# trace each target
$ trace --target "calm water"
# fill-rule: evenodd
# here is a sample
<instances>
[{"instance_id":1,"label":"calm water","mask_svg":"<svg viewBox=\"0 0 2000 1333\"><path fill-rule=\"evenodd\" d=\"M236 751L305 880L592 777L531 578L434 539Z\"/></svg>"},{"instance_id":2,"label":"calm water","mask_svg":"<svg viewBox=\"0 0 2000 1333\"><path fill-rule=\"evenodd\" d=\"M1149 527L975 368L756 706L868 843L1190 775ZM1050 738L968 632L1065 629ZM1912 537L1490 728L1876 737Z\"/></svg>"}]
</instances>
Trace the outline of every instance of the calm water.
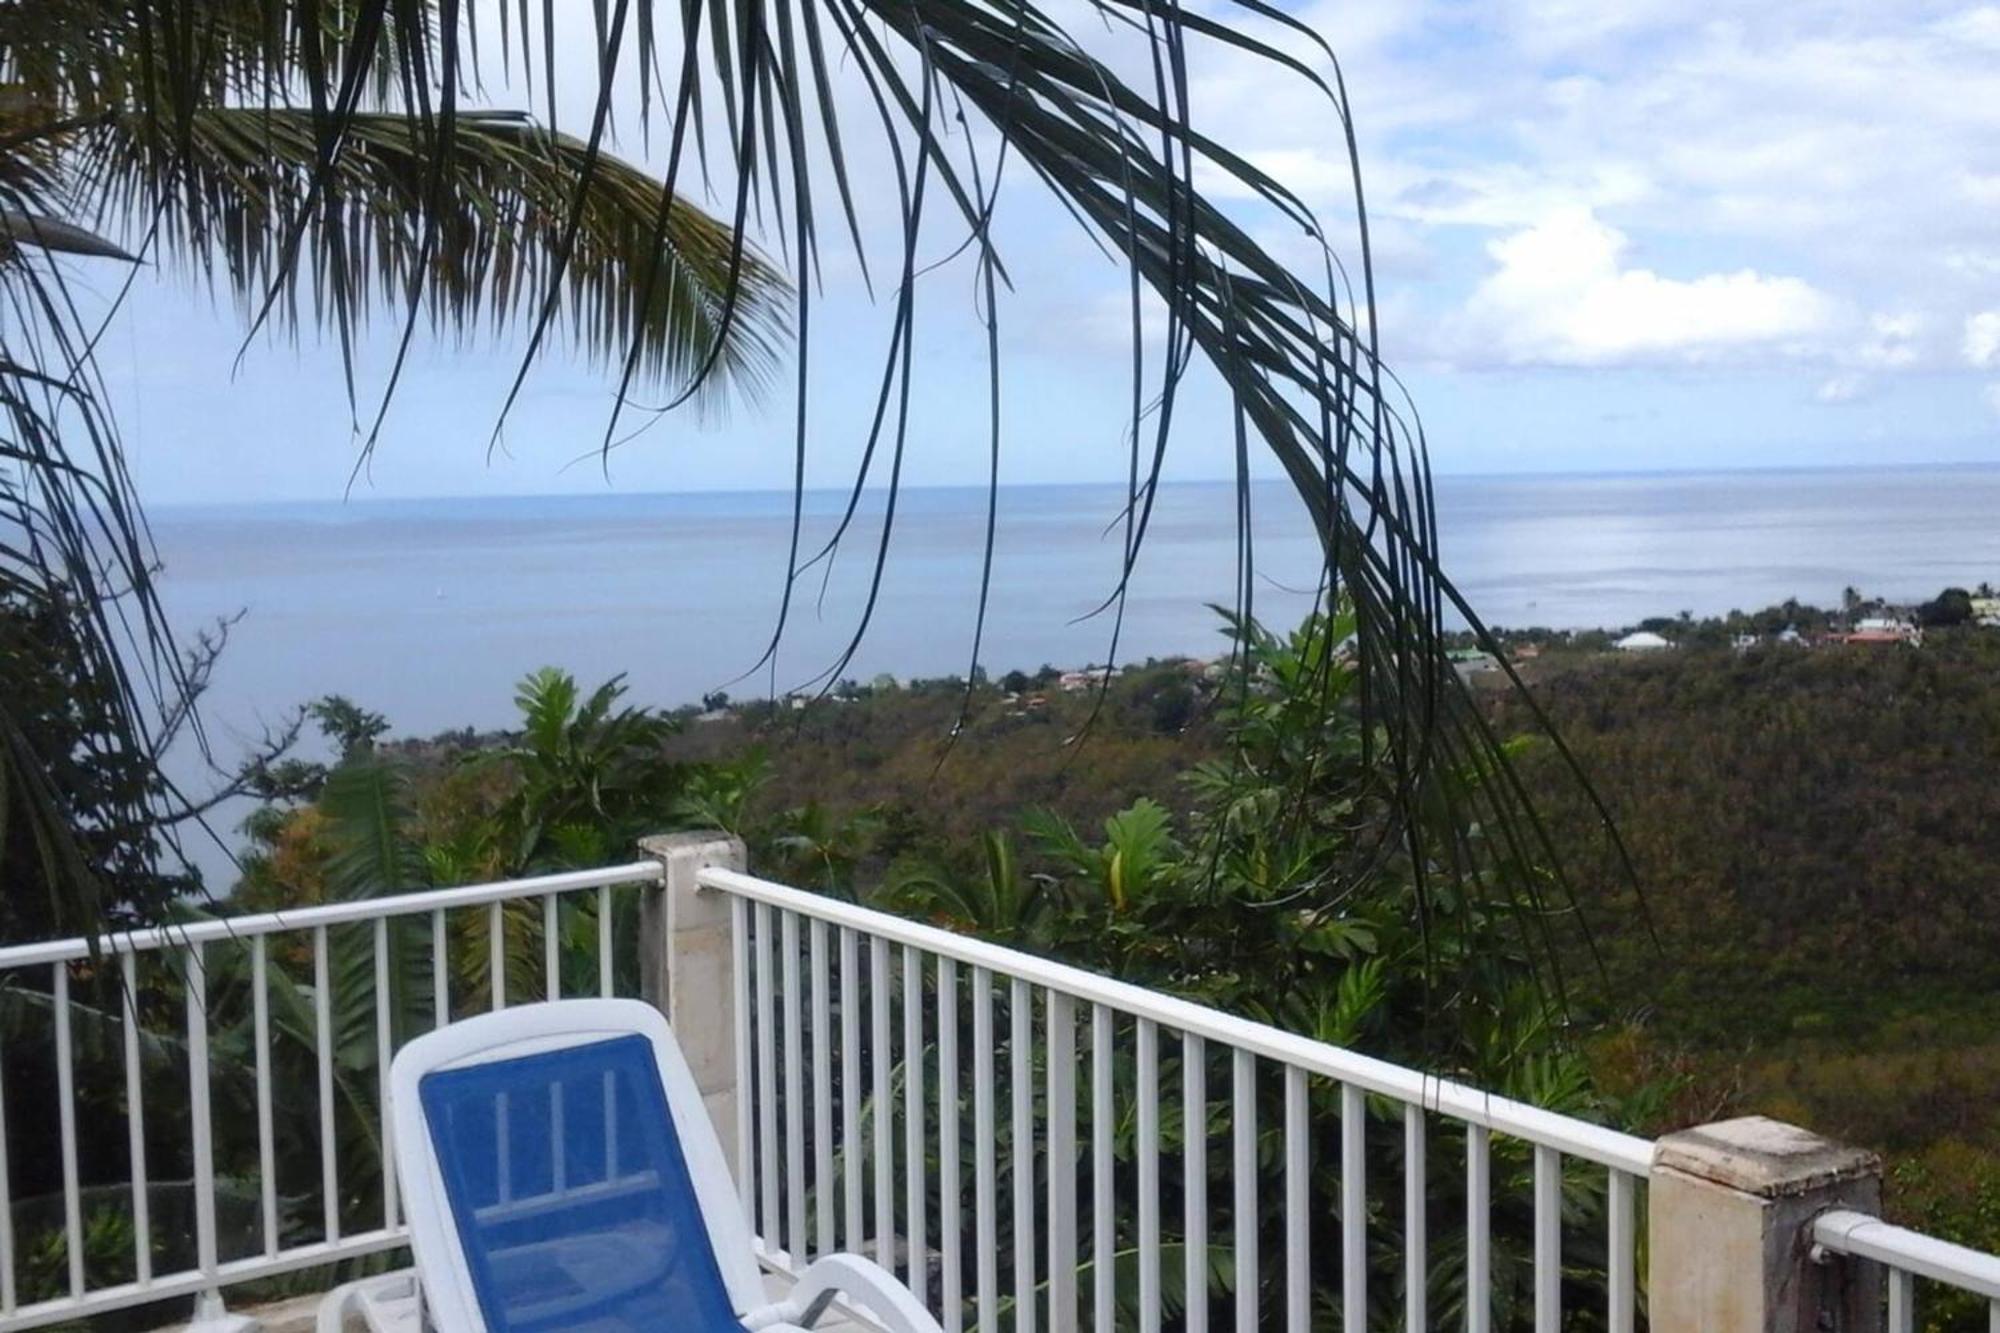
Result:
<instances>
[{"instance_id":1,"label":"calm water","mask_svg":"<svg viewBox=\"0 0 2000 1333\"><path fill-rule=\"evenodd\" d=\"M377 502L160 510L155 515L170 605L184 627L243 609L209 707L216 724L243 730L324 692L343 691L413 732L506 721L512 683L532 667L556 663L589 680L627 671L638 699L672 705L728 684L758 658L779 614L790 499L768 493ZM1761 606L1790 596L1830 603L1848 583L1888 596L1926 597L1948 583L2000 582L2000 467L1591 477L1442 478L1438 487L1447 566L1477 609L1493 624L1614 627L1648 615ZM1109 643L1110 617L1085 620L1117 577L1119 487L1028 487L1004 490L984 660L992 670L1102 660ZM962 673L971 650L985 495L974 490L918 490L903 496L876 615L847 675ZM1229 601L1236 567L1231 487L1199 484L1165 487L1127 612L1120 658L1219 649L1209 602ZM774 679L782 692L831 664L854 631L880 526L878 509L858 518L823 593L818 568L801 582ZM1275 624L1303 613L1317 557L1282 484L1259 487L1257 612ZM843 496L809 496L806 551L829 534ZM770 687L769 671L731 687L747 695Z\"/></svg>"},{"instance_id":2,"label":"calm water","mask_svg":"<svg viewBox=\"0 0 2000 1333\"><path fill-rule=\"evenodd\" d=\"M777 619L790 517L786 495L729 494L388 502L158 510L168 601L183 627L243 609L207 710L224 748L310 698L336 690L386 714L406 734L507 721L513 682L535 666L560 664L588 682L626 671L638 701L676 705L723 686L741 695L798 687L835 661L856 625L880 528L879 509L863 512L822 594L819 569L802 582L774 675L731 683L757 660ZM1917 598L1948 584L2000 580L2000 467L1586 477L1442 478L1438 489L1447 568L1491 623L1614 627L1649 615L1761 606L1791 596L1828 603L1849 583L1883 595ZM1111 619L1085 619L1115 584L1119 487L1032 487L1004 490L984 660L991 670L1103 660ZM846 675L962 673L971 650L985 495L975 490L926 490L903 495L875 620ZM1119 658L1220 650L1209 602L1229 601L1236 567L1232 488L1225 484L1165 487L1126 615ZM1277 624L1304 611L1318 558L1283 485L1259 488L1257 614ZM827 537L844 496L810 496L806 551Z\"/></svg>"}]
</instances>

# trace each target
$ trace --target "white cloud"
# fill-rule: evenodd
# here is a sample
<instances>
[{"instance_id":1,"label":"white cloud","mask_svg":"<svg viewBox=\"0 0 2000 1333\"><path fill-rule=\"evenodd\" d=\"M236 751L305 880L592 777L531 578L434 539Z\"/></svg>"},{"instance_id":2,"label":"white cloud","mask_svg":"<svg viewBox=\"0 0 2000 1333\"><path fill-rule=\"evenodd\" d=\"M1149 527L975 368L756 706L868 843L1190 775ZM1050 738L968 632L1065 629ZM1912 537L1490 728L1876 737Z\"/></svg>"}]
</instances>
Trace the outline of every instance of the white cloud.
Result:
<instances>
[{"instance_id":1,"label":"white cloud","mask_svg":"<svg viewBox=\"0 0 2000 1333\"><path fill-rule=\"evenodd\" d=\"M1448 257L1458 227L1512 241L1568 211L1666 243L1675 259L1642 265L1622 255L1605 271L1601 245L1542 281L1523 277L1520 262L1469 289L1452 264L1388 278L1419 285L1418 302L1433 318L1471 302L1503 320L1502 358L1584 363L1694 360L1752 346L1822 378L1965 367L1954 333L1969 313L2000 304L2000 257L1990 220L2000 205L2000 5L1991 0L1771 0L1494 0L1469 10L1452 0L1308 0L1294 13L1331 39L1349 75L1372 215L1402 222ZM1250 60L1224 54L1202 68L1201 101L1224 138L1333 213L1342 211L1348 186L1339 129L1313 95ZM1548 314L1515 309L1533 289L1562 299Z\"/></svg>"},{"instance_id":2,"label":"white cloud","mask_svg":"<svg viewBox=\"0 0 2000 1333\"><path fill-rule=\"evenodd\" d=\"M1966 319L1962 349L1965 361L1973 367L1982 369L2000 366L2000 310L1988 310L1971 315Z\"/></svg>"},{"instance_id":3,"label":"white cloud","mask_svg":"<svg viewBox=\"0 0 2000 1333\"><path fill-rule=\"evenodd\" d=\"M1855 401L1861 397L1868 387L1866 378L1850 372L1838 374L1822 382L1815 392L1815 399L1824 404L1843 404Z\"/></svg>"},{"instance_id":4,"label":"white cloud","mask_svg":"<svg viewBox=\"0 0 2000 1333\"><path fill-rule=\"evenodd\" d=\"M1767 275L1748 268L1678 279L1624 263L1629 238L1583 209L1565 209L1487 246L1496 268L1476 287L1463 312L1460 344L1510 364L1604 365L1694 363L1753 350L1782 351L1829 331L1838 321L1837 304L1799 277Z\"/></svg>"},{"instance_id":5,"label":"white cloud","mask_svg":"<svg viewBox=\"0 0 2000 1333\"><path fill-rule=\"evenodd\" d=\"M2000 416L2000 381L1986 385L1983 394L1986 403L1996 416Z\"/></svg>"},{"instance_id":6,"label":"white cloud","mask_svg":"<svg viewBox=\"0 0 2000 1333\"><path fill-rule=\"evenodd\" d=\"M1912 312L1894 313L1877 313L1870 318L1870 334L1862 344L1858 357L1861 364L1876 369L1905 369L1916 365L1921 358L1922 350L1919 340L1927 323L1922 315Z\"/></svg>"},{"instance_id":7,"label":"white cloud","mask_svg":"<svg viewBox=\"0 0 2000 1333\"><path fill-rule=\"evenodd\" d=\"M1948 17L1934 25L1936 32L1952 41L1996 50L2000 50L2000 6L1982 5Z\"/></svg>"}]
</instances>

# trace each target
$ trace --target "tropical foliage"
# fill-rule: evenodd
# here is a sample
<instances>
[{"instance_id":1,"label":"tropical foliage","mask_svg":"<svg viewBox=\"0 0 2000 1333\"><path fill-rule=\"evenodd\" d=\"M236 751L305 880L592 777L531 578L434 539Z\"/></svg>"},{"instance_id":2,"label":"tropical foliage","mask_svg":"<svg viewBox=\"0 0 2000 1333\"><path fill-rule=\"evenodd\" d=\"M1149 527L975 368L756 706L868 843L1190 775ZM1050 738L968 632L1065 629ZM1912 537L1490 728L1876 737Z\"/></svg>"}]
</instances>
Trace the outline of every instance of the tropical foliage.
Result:
<instances>
[{"instance_id":1,"label":"tropical foliage","mask_svg":"<svg viewBox=\"0 0 2000 1333\"><path fill-rule=\"evenodd\" d=\"M991 356L987 424L994 482L1002 453L998 294L1010 281L995 219L1023 187L1047 193L1129 271L1130 391L1121 577L1106 603L1111 655L1191 366L1203 361L1227 397L1236 445L1242 554L1236 612L1249 615L1256 585L1248 479L1253 441L1282 467L1321 536L1325 590L1351 599L1364 744L1396 772L1384 838L1401 841L1419 914L1440 894L1503 881L1525 911L1538 911L1549 882L1520 864L1561 868L1505 773L1507 757L1467 703L1438 638L1448 608L1472 615L1439 569L1423 434L1378 353L1367 222L1350 111L1332 54L1305 23L1252 0L1212 13L1142 0L1095 0L1072 20L1025 0L922 6L839 0L773 6L628 0L590 10L361 0L329 7L297 0L151 0L144 4L39 2L11 6L0 24L0 64L10 83L3 181L12 204L6 272L41 328L5 348L20 470L8 493L23 527L60 533L63 559L23 546L19 576L73 600L122 749L155 758L149 714L176 707L188 685L151 591L151 556L92 364L89 324L68 306L52 251L122 262L89 225L127 226L134 251L179 253L241 294L256 328L275 320L329 328L345 360L366 456L415 333L521 318L520 387L551 332L567 328L617 368L601 444L659 415L634 405L640 375L664 376L668 408L767 371L781 333L773 276L744 239L752 221L775 232L793 278L795 491L790 556L771 649L782 639L797 579L846 538L863 488L898 490L908 459L920 289L952 266L974 282ZM813 409L814 279L841 232L892 312L877 392L844 520L825 549L808 558L798 536L809 452L830 431ZM1193 111L1191 61L1252 58L1325 100L1329 136L1354 169L1351 203L1326 224L1281 183L1204 131ZM353 340L369 310L387 307L404 331L380 394L355 384ZM610 156L621 125L665 142L657 182ZM1505 834L1468 840L1433 810L1468 771L1477 808L1454 812ZM725 202L727 228L700 218L681 196L697 176ZM1303 240L1311 260L1294 268L1265 248L1272 223ZM574 139L557 132L559 77L585 108ZM91 918L92 890L70 855L71 926ZM494 106L516 90L547 103L542 126ZM873 550L872 612L895 525L892 500ZM852 166L862 156L887 162L888 189L865 191ZM53 805L31 807L47 840L67 836ZM867 611L827 679L838 680L867 626ZM860 214L887 201L893 225L864 229ZM974 630L967 679L978 676L983 632ZM1144 312L1155 297L1164 315L1157 340Z\"/></svg>"},{"instance_id":2,"label":"tropical foliage","mask_svg":"<svg viewBox=\"0 0 2000 1333\"><path fill-rule=\"evenodd\" d=\"M216 643L169 624L156 592L157 561L94 355L138 264L163 259L236 296L252 329L328 329L339 345L362 432L354 349L359 324L375 305L399 312L404 327L394 366L357 443L371 449L414 335L459 335L520 322L532 347L560 332L648 383L719 406L728 387L753 391L771 372L786 329L782 280L739 236L608 151L517 114L453 106L473 68L418 59L415 46L472 21L457 3L355 7L294 0L29 0L0 9L0 386L0 600L7 618L0 681L0 826L8 830L8 880L42 902L23 929L80 934L134 912L156 920L171 897L158 886L185 878L178 848L210 800L174 789L158 771L170 747L208 751L196 707ZM73 716L43 716L37 662L61 662ZM101 780L82 809L74 789L76 769L98 769Z\"/></svg>"},{"instance_id":3,"label":"tropical foliage","mask_svg":"<svg viewBox=\"0 0 2000 1333\"><path fill-rule=\"evenodd\" d=\"M1022 821L1030 853L1019 857L1008 834L994 830L969 852L900 865L871 900L1333 1043L1452 1076L1571 1114L1622 1119L1648 1114L1646 1103L1616 1104L1594 1088L1584 1056L1564 1040L1559 1011L1504 888L1473 883L1413 914L1414 872L1395 827L1388 772L1370 762L1351 647L1355 620L1315 615L1290 635L1275 635L1250 622L1231 626L1242 648L1237 671L1219 685L1216 757L1192 765L1185 817L1143 797L1088 833L1047 812ZM1533 1304L1526 1254L1530 1159L1503 1149L1495 1163L1496 1327L1527 1326ZM1428 1158L1427 1193L1434 1221L1430 1307L1440 1326L1462 1318L1463 1252L1450 1240L1463 1209L1463 1151L1446 1132ZM1399 1287L1402 1165L1396 1126L1386 1122L1370 1139L1368 1232L1382 1290ZM1602 1181L1577 1171L1564 1180L1564 1210L1578 1237L1602 1235ZM1313 1086L1308 1118L1319 1159L1336 1161L1340 1148L1338 1089ZM1602 1253L1572 1246L1570 1309L1601 1309ZM1179 1218L1183 1127L1169 1118L1162 1131L1162 1216ZM1339 1307L1338 1247L1318 1247L1314 1307L1331 1320ZM1337 1174L1313 1173L1313 1217L1339 1217ZM1263 1246L1282 1253L1285 1223L1280 1192L1266 1191ZM1283 1125L1282 1089L1269 1082L1260 1089L1259 1125ZM1161 1082L1177 1087L1187 1049L1176 1042L1161 1059ZM1229 1199L1229 1163L1211 1160L1208 1200ZM1226 1086L1227 1058L1206 1053L1208 1086ZM1120 1158L1130 1157L1132 1124L1119 1121ZM1227 1134L1225 1112L1217 1106L1204 1133ZM1260 1150L1276 1161L1283 1145L1270 1133ZM1450 995L1433 993L1436 977L1450 977ZM1263 1308L1282 1308L1282 1292L1271 1291Z\"/></svg>"}]
</instances>

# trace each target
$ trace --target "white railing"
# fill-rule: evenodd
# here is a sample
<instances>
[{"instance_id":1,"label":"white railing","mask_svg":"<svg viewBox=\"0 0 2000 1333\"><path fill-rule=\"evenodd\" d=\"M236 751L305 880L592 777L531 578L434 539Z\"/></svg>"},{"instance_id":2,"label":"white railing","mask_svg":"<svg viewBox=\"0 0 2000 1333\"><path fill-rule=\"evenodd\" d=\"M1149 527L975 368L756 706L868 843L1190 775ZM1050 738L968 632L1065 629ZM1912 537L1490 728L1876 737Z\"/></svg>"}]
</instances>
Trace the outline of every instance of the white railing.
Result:
<instances>
[{"instance_id":1,"label":"white railing","mask_svg":"<svg viewBox=\"0 0 2000 1333\"><path fill-rule=\"evenodd\" d=\"M1565 1293L1593 1287L1607 1328L1626 1333L1636 1324L1636 1195L1652 1166L1653 1143L1058 963L726 870L708 869L699 883L732 897L739 1187L769 1257L782 1266L840 1249L869 1249L927 1297L949 1329L1187 1328L1332 1327L1363 1333L1374 1302L1401 1304L1405 1328L1492 1329L1501 1279L1525 1300L1538 1333L1562 1328ZM1227 1198L1209 1197L1211 1152L1228 1153ZM1315 1266L1315 1223L1336 1230L1325 1269ZM1386 1160L1402 1177L1373 1192L1368 1172ZM1461 1312L1431 1308L1438 1292L1460 1292ZM1463 1160L1445 1168L1440 1142ZM1176 1063L1178 1088L1162 1085Z\"/></svg>"},{"instance_id":2,"label":"white railing","mask_svg":"<svg viewBox=\"0 0 2000 1333\"><path fill-rule=\"evenodd\" d=\"M1880 1264L1887 1284L1887 1333L1913 1333L1917 1326L1917 1280L1922 1279L1981 1298L1986 1305L1990 1333L2000 1333L2000 1257L1934 1238L1855 1211L1835 1209L1814 1218L1812 1238L1817 1251Z\"/></svg>"},{"instance_id":3,"label":"white railing","mask_svg":"<svg viewBox=\"0 0 2000 1333\"><path fill-rule=\"evenodd\" d=\"M614 993L619 976L613 889L660 882L662 865L650 860L601 869L228 918L105 937L95 951L81 938L0 949L0 1000L8 1004L7 1046L14 1065L46 1052L50 1083L0 1088L0 1330L27 1329L375 1255L405 1243L383 1108L390 1058L400 1040L475 1009L531 998ZM19 1128L53 1122L62 1219L44 1235L25 1235L13 1184L23 1177ZM157 1225L151 1164L170 1154L192 1198L192 1226ZM129 1255L88 1254L101 1219L85 1208L85 1191L125 1195L114 1215L130 1228ZM254 1220L227 1238L217 1219L220 1180L254 1184ZM21 1264L23 1244L61 1249L52 1291L31 1289ZM78 1110L86 1092L93 1108L122 1107L124 1134L79 1131ZM317 1127L306 1178L278 1150ZM185 1087L161 1066L175 1047L184 1047ZM274 1104L295 1112L309 1103L305 1126L276 1119ZM450 955L454 936L473 953L455 973ZM342 1138L365 1148L365 1161L343 1163ZM175 1264L171 1245L192 1231L192 1251ZM124 1139L117 1161L82 1160ZM288 1071L304 1086L273 1086Z\"/></svg>"},{"instance_id":4,"label":"white railing","mask_svg":"<svg viewBox=\"0 0 2000 1333\"><path fill-rule=\"evenodd\" d=\"M1640 1193L1655 1165L1653 1143L1075 968L724 869L660 861L121 934L0 949L0 1015L10 1081L0 1098L0 1333L382 1256L406 1240L381 1112L388 1061L400 1040L470 1012L528 999L637 990L648 959L677 968L675 948L707 948L701 913L628 915L622 885L720 896L730 981L701 989L699 967L680 980L684 1042L709 1043L732 1097L711 1101L734 1140L739 1188L769 1263L783 1269L836 1249L871 1251L921 1293L951 1331L1303 1329L1573 1327L1564 1316L1629 1333L1639 1316ZM1836 1207L1810 1224L1818 1256L1885 1273L1890 1333L1914 1333L1919 1280L1970 1292L2000 1333L2000 1259ZM44 1226L16 1187L36 1179L46 1188ZM187 1196L186 1219L166 1216L162 1177ZM244 1223L231 1228L221 1214L232 1189Z\"/></svg>"}]
</instances>

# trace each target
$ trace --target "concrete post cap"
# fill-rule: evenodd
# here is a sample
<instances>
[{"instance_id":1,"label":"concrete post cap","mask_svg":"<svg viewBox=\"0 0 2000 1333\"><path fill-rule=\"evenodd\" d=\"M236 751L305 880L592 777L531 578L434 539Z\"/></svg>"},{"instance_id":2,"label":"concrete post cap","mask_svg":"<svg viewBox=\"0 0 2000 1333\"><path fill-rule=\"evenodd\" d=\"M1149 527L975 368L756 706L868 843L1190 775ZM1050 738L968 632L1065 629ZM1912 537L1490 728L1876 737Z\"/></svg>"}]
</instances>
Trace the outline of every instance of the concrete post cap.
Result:
<instances>
[{"instance_id":1,"label":"concrete post cap","mask_svg":"<svg viewBox=\"0 0 2000 1333\"><path fill-rule=\"evenodd\" d=\"M676 853L694 852L700 849L717 846L734 847L739 841L728 833L718 830L696 830L641 837L637 843L642 853L664 860Z\"/></svg>"},{"instance_id":2,"label":"concrete post cap","mask_svg":"<svg viewBox=\"0 0 2000 1333\"><path fill-rule=\"evenodd\" d=\"M1880 1175L1880 1158L1872 1152L1831 1141L1802 1128L1763 1116L1747 1116L1703 1125L1668 1135L1657 1143L1655 1165L1759 1197L1772 1199L1805 1194L1844 1182Z\"/></svg>"}]
</instances>

